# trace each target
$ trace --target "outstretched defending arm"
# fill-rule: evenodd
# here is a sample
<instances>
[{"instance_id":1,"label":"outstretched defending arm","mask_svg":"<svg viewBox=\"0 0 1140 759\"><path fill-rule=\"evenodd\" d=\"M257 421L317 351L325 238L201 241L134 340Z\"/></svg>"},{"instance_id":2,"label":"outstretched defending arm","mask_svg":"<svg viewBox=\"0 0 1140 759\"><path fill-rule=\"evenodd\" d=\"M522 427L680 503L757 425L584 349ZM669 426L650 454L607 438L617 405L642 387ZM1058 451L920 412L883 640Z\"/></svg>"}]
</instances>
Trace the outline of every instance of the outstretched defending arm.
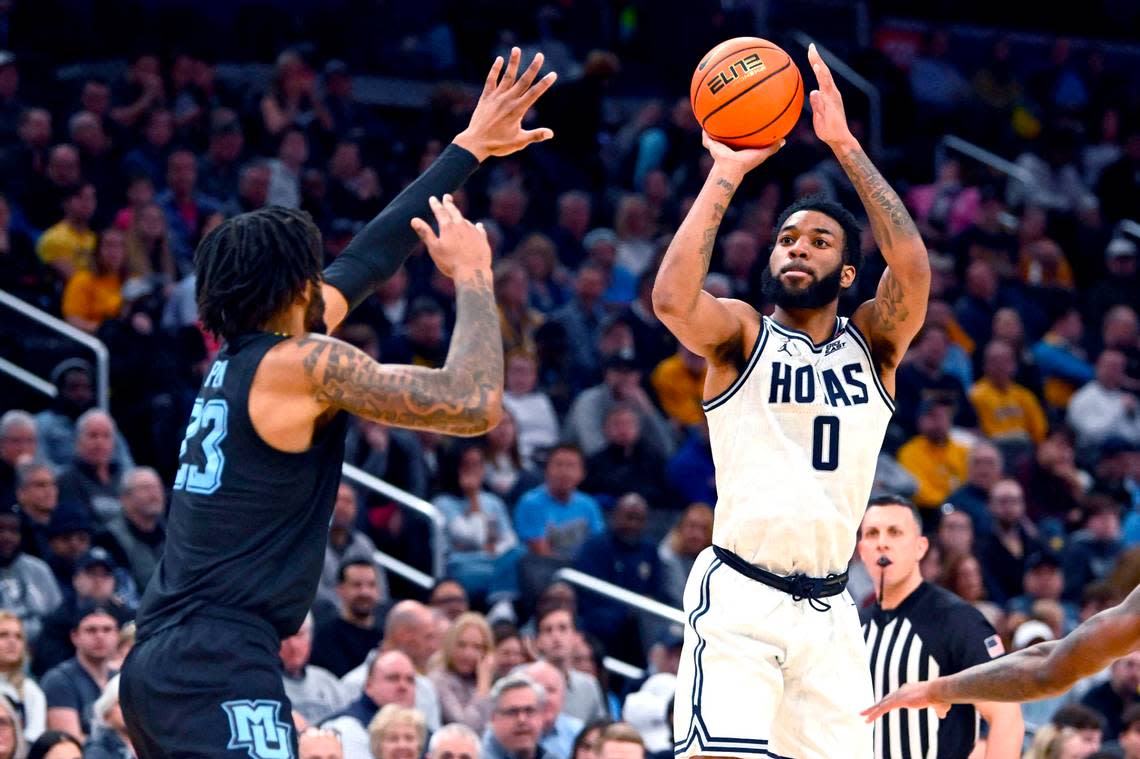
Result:
<instances>
[{"instance_id":1,"label":"outstretched defending arm","mask_svg":"<svg viewBox=\"0 0 1140 759\"><path fill-rule=\"evenodd\" d=\"M893 373L912 339L924 322L930 286L930 267L925 245L913 220L899 197L874 166L850 131L846 120L841 97L830 71L813 44L809 48L808 56L820 88L810 93L814 127L818 137L830 147L855 188L867 212L874 236L888 266L879 283L875 298L860 306L854 316L855 323L867 336L881 372L893 387Z\"/></svg>"},{"instance_id":2,"label":"outstretched defending arm","mask_svg":"<svg viewBox=\"0 0 1140 759\"><path fill-rule=\"evenodd\" d=\"M503 350L498 315L492 284L490 247L483 228L464 219L448 195L442 203L431 197L430 203L440 229L438 238L421 218L414 219L413 226L442 272L454 280L457 292L457 319L445 365L440 369L400 365L383 365L347 343L320 335L311 335L302 340L303 364L315 398L323 409L345 410L362 417L399 427L436 431L454 435L479 435L495 427L500 419L503 382Z\"/></svg>"},{"instance_id":3,"label":"outstretched defending arm","mask_svg":"<svg viewBox=\"0 0 1140 759\"><path fill-rule=\"evenodd\" d=\"M497 58L490 70L469 125L424 173L406 188L355 237L325 272L324 300L326 305L324 319L330 331L381 282L394 274L414 249L418 238L408 225L411 218L428 214L428 197L440 197L459 188L487 157L511 154L534 142L550 139L553 135L551 129L522 130L521 122L527 112L556 79L553 71L535 82L544 60L540 52L519 77L521 51L514 47L502 78L503 59Z\"/></svg>"},{"instance_id":4,"label":"outstretched defending arm","mask_svg":"<svg viewBox=\"0 0 1140 759\"><path fill-rule=\"evenodd\" d=\"M713 140L705 133L702 140L714 159L714 164L692 207L672 239L655 280L652 298L655 313L681 343L694 352L714 362L718 361L726 347L740 341L741 320L725 303L702 289L709 268L718 229L729 203L745 174L762 163L782 146L783 141L767 148L737 151Z\"/></svg>"},{"instance_id":5,"label":"outstretched defending arm","mask_svg":"<svg viewBox=\"0 0 1140 759\"><path fill-rule=\"evenodd\" d=\"M1140 587L1119 605L1093 616L1062 640L1043 643L947 677L903 686L863 713L870 722L892 709L934 707L942 717L951 704L984 701L1018 702L1046 698L1064 693L1079 680L1102 670L1114 660L1140 648Z\"/></svg>"}]
</instances>

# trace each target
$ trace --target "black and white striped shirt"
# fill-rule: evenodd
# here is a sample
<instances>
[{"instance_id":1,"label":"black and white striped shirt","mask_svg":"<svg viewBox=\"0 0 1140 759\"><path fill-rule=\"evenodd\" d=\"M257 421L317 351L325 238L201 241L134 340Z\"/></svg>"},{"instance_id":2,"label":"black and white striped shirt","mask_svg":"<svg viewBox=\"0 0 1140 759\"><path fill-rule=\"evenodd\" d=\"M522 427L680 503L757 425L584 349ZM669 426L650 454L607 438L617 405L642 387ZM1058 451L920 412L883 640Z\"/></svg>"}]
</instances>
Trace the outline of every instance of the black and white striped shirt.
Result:
<instances>
[{"instance_id":1,"label":"black and white striped shirt","mask_svg":"<svg viewBox=\"0 0 1140 759\"><path fill-rule=\"evenodd\" d=\"M861 613L876 700L904 684L952 674L1003 654L1002 645L993 628L977 610L947 590L924 582L895 609L884 611L876 604ZM959 759L968 756L978 738L978 717L973 705L955 705L941 722L932 709L892 711L875 722L875 759Z\"/></svg>"}]
</instances>

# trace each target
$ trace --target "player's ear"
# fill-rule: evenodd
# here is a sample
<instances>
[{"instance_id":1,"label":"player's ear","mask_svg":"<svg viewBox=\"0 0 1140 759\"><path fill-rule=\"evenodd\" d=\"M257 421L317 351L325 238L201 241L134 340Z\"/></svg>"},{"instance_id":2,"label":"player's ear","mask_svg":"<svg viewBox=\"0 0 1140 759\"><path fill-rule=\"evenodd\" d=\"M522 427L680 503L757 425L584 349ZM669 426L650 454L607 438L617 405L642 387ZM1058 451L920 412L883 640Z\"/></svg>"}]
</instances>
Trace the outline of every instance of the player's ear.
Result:
<instances>
[{"instance_id":1,"label":"player's ear","mask_svg":"<svg viewBox=\"0 0 1140 759\"><path fill-rule=\"evenodd\" d=\"M930 543L927 537L920 535L917 539L916 546L917 544L917 552L918 560L921 561L928 552Z\"/></svg>"},{"instance_id":2,"label":"player's ear","mask_svg":"<svg viewBox=\"0 0 1140 759\"><path fill-rule=\"evenodd\" d=\"M849 288L855 280L857 272L854 266L847 264L843 264L841 273L840 284L843 289Z\"/></svg>"}]
</instances>

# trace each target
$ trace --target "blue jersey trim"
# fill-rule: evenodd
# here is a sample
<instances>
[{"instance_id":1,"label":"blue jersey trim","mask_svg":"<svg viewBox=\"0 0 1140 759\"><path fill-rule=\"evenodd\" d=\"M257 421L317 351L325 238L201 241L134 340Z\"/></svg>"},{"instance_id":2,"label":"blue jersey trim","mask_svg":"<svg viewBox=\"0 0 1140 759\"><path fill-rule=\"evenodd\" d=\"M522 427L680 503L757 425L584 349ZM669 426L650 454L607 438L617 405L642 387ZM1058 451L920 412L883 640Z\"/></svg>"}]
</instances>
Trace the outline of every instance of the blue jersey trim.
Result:
<instances>
[{"instance_id":1,"label":"blue jersey trim","mask_svg":"<svg viewBox=\"0 0 1140 759\"><path fill-rule=\"evenodd\" d=\"M701 661L706 642L697 629L697 621L711 609L711 577L716 570L723 566L723 562L718 558L712 561L702 577L699 603L689 616L688 623L698 641L694 649L694 678L691 696L691 716L689 729L684 740L673 742L674 755L684 754L695 742L701 754L722 754L728 756L747 754L763 756L772 759L791 759L768 750L768 739L742 738L711 735L701 715L701 692L703 685L703 670Z\"/></svg>"}]
</instances>

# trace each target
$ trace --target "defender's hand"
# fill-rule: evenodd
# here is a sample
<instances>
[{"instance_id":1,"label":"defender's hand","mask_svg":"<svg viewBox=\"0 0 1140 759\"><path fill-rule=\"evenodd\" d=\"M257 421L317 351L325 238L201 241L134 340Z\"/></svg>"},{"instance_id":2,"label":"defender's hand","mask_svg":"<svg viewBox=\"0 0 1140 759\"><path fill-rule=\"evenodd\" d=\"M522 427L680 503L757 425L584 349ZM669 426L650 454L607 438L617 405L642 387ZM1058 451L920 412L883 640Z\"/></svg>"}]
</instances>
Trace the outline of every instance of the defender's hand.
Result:
<instances>
[{"instance_id":1,"label":"defender's hand","mask_svg":"<svg viewBox=\"0 0 1140 759\"><path fill-rule=\"evenodd\" d=\"M433 261L443 274L454 279L458 272L489 269L491 264L491 250L483 224L474 224L464 218L448 193L442 203L435 196L429 197L429 204L435 216L439 230L438 236L426 221L418 217L410 221L413 229L424 243Z\"/></svg>"},{"instance_id":2,"label":"defender's hand","mask_svg":"<svg viewBox=\"0 0 1140 759\"><path fill-rule=\"evenodd\" d=\"M892 710L904 708L918 709L925 708L933 708L940 719L945 717L950 708L950 704L939 701L934 698L930 680L902 685L896 690L887 694L880 702L861 712L868 723L873 722L881 716Z\"/></svg>"},{"instance_id":3,"label":"defender's hand","mask_svg":"<svg viewBox=\"0 0 1140 759\"><path fill-rule=\"evenodd\" d=\"M501 80L498 76L503 69L503 58L497 57L488 74L482 93L467 128L454 139L455 143L468 150L481 162L489 156L505 156L522 149L531 143L549 139L554 136L552 130L545 128L527 130L522 128L522 121L527 112L556 79L557 75L551 71L535 84L535 80L545 58L542 53L537 53L522 75L516 78L520 66L521 50L515 46L512 50Z\"/></svg>"}]
</instances>

